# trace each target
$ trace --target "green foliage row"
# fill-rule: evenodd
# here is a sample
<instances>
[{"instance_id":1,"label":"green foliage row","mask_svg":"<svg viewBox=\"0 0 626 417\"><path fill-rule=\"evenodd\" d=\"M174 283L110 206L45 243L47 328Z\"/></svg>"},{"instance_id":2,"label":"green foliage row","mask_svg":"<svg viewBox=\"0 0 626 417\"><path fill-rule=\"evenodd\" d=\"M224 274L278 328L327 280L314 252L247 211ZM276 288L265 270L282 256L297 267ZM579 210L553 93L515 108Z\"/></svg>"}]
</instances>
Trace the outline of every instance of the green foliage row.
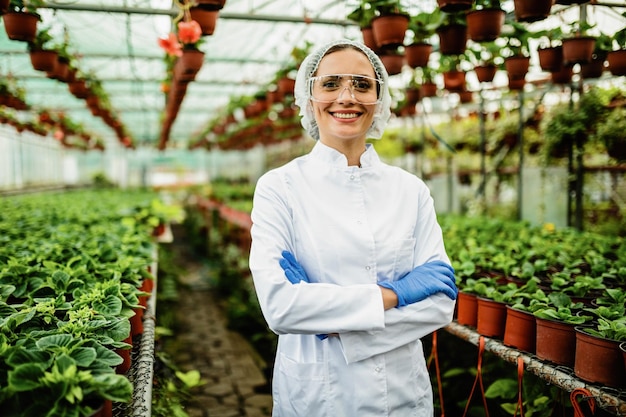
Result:
<instances>
[{"instance_id":1,"label":"green foliage row","mask_svg":"<svg viewBox=\"0 0 626 417\"><path fill-rule=\"evenodd\" d=\"M123 360L114 350L131 348L127 341L131 331L129 319L140 306L138 296L147 295L139 290L142 280L154 278L147 270L153 261L154 244L151 235L154 226L167 217L165 208L153 202L158 197L149 191L125 192L111 190L101 190L19 196L0 200L0 407L4 416L58 416L77 417L91 414L106 399L118 402L130 402L133 387L125 376L116 374L115 369Z\"/></svg>"}]
</instances>

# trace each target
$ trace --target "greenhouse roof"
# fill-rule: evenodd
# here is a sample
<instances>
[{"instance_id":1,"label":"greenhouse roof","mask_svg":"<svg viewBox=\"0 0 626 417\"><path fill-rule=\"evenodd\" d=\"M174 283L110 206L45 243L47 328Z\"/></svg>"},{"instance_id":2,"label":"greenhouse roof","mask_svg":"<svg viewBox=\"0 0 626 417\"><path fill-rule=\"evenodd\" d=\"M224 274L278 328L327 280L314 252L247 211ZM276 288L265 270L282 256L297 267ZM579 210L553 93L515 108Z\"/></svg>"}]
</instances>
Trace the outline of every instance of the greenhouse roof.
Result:
<instances>
[{"instance_id":1,"label":"greenhouse roof","mask_svg":"<svg viewBox=\"0 0 626 417\"><path fill-rule=\"evenodd\" d=\"M253 95L271 82L277 72L288 63L293 47L303 47L307 42L316 45L338 38L362 39L359 27L345 18L357 5L358 1L320 0L228 0L220 12L214 34L204 37L200 49L205 53L204 64L193 82L189 84L184 100L172 127L168 146L184 147L206 128L213 118L234 98ZM166 97L161 88L166 76L165 52L158 44L158 39L167 36L180 9L169 0L83 0L78 1L48 1L46 6L38 10L42 17L39 27L49 27L56 44L68 39L70 52L76 55L80 71L92 74L99 80L110 99L111 107L134 142L138 144L157 144L160 134ZM95 117L83 101L69 92L67 84L47 77L45 72L34 70L30 62L26 42L10 40L2 30L0 36L0 74L4 77L13 77L24 90L26 101L32 108L20 116L26 118L41 109L62 111L74 121L82 124L86 130L102 137L109 144L118 142L114 132L100 117ZM623 14L626 2L614 1L588 10L588 19L608 35L624 26ZM562 12L553 5L553 15L542 25L561 25L564 21L579 18L578 6ZM436 0L423 0L406 8L411 12L435 10ZM406 73L392 77L397 86L406 81ZM513 1L503 1L503 8L511 12Z\"/></svg>"}]
</instances>

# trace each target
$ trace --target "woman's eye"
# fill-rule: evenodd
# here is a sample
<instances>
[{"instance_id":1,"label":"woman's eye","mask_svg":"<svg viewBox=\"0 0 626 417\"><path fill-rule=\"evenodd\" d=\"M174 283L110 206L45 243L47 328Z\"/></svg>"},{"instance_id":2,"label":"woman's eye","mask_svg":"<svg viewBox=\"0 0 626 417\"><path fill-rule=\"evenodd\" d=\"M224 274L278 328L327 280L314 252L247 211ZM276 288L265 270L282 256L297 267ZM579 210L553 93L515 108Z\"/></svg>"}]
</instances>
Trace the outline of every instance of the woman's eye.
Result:
<instances>
[{"instance_id":1,"label":"woman's eye","mask_svg":"<svg viewBox=\"0 0 626 417\"><path fill-rule=\"evenodd\" d=\"M360 90L368 90L371 88L371 84L369 80L353 80L353 84L355 89Z\"/></svg>"},{"instance_id":2,"label":"woman's eye","mask_svg":"<svg viewBox=\"0 0 626 417\"><path fill-rule=\"evenodd\" d=\"M336 80L327 80L329 81L325 81L322 85L323 88L327 89L331 89L338 88L340 83Z\"/></svg>"}]
</instances>

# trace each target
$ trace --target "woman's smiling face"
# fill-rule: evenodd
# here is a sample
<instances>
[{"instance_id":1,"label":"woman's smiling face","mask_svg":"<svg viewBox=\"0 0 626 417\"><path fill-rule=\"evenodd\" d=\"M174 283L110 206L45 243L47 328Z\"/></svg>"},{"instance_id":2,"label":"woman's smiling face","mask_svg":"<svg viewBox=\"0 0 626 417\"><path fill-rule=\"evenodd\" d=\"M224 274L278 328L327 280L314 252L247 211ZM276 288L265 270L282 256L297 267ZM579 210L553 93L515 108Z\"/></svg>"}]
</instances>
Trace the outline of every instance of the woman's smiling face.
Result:
<instances>
[{"instance_id":1,"label":"woman's smiling face","mask_svg":"<svg viewBox=\"0 0 626 417\"><path fill-rule=\"evenodd\" d=\"M328 103L319 102L311 100L322 143L331 146L335 144L340 145L342 141L353 140L365 141L367 132L372 124L376 104L361 104L352 96L350 88L341 88L339 95L335 101ZM373 67L366 55L352 47L332 52L323 57L314 76L320 76L334 74L352 74L376 78Z\"/></svg>"}]
</instances>

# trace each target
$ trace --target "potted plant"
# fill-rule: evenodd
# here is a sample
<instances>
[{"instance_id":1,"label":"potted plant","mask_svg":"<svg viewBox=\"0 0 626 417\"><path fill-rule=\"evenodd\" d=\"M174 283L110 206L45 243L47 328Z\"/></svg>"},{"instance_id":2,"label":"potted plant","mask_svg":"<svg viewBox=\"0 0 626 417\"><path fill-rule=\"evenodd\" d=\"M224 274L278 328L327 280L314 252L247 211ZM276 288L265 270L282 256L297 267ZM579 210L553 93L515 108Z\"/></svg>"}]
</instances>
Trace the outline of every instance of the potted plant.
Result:
<instances>
[{"instance_id":1,"label":"potted plant","mask_svg":"<svg viewBox=\"0 0 626 417\"><path fill-rule=\"evenodd\" d=\"M626 130L626 108L618 107L611 110L608 116L602 121L598 125L596 133L596 139L603 143L609 156L620 163L626 161L626 138L625 134Z\"/></svg>"},{"instance_id":2,"label":"potted plant","mask_svg":"<svg viewBox=\"0 0 626 417\"><path fill-rule=\"evenodd\" d=\"M615 33L613 37L613 46L617 48L607 53L608 68L612 75L619 76L626 75L626 26ZM621 15L626 18L626 11Z\"/></svg>"},{"instance_id":3,"label":"potted plant","mask_svg":"<svg viewBox=\"0 0 626 417\"><path fill-rule=\"evenodd\" d=\"M504 26L502 36L506 42L501 55L505 56L504 63L509 79L509 86L511 86L511 81L517 81L524 80L530 64L530 50L529 43L530 39L537 37L537 32L532 32L523 24L514 21L509 24ZM521 82L522 88L524 83Z\"/></svg>"},{"instance_id":4,"label":"potted plant","mask_svg":"<svg viewBox=\"0 0 626 417\"><path fill-rule=\"evenodd\" d=\"M439 37L440 53L444 55L456 55L463 54L465 51L468 37L465 13L460 12L452 13L448 13L444 12L436 31Z\"/></svg>"},{"instance_id":5,"label":"potted plant","mask_svg":"<svg viewBox=\"0 0 626 417\"><path fill-rule=\"evenodd\" d=\"M410 16L404 9L400 0L369 0L371 6L375 11L376 15L371 22L374 39L376 43L377 48L396 48L403 45L406 32L408 28Z\"/></svg>"},{"instance_id":6,"label":"potted plant","mask_svg":"<svg viewBox=\"0 0 626 417\"><path fill-rule=\"evenodd\" d=\"M475 0L471 9L466 15L468 38L476 42L486 42L493 41L498 38L505 20L505 12L501 7L500 0Z\"/></svg>"},{"instance_id":7,"label":"potted plant","mask_svg":"<svg viewBox=\"0 0 626 417\"><path fill-rule=\"evenodd\" d=\"M444 88L452 92L462 91L465 88L466 74L461 65L463 60L464 55L440 55L440 65L439 69L443 76L444 84Z\"/></svg>"},{"instance_id":8,"label":"potted plant","mask_svg":"<svg viewBox=\"0 0 626 417\"><path fill-rule=\"evenodd\" d=\"M623 354L619 347L621 343L626 341L626 317L622 316L612 320L598 317L596 326L576 327L576 354L574 368L574 373L583 380L617 388L623 387L626 383L626 372L622 366L615 365L623 361Z\"/></svg>"},{"instance_id":9,"label":"potted plant","mask_svg":"<svg viewBox=\"0 0 626 417\"><path fill-rule=\"evenodd\" d=\"M533 22L545 19L550 15L553 0L537 0L533 1L521 0L514 0L514 13L515 17L518 22Z\"/></svg>"},{"instance_id":10,"label":"potted plant","mask_svg":"<svg viewBox=\"0 0 626 417\"><path fill-rule=\"evenodd\" d=\"M606 62L608 54L612 49L613 38L601 32L597 37L592 55L591 61L587 63L581 63L580 74L583 79L591 79L600 78L604 71L605 62Z\"/></svg>"},{"instance_id":11,"label":"potted plant","mask_svg":"<svg viewBox=\"0 0 626 417\"><path fill-rule=\"evenodd\" d=\"M474 66L474 71L479 82L492 82L499 68L500 68L504 61L500 54L500 46L495 42L486 42L482 43L473 43L467 50L465 54Z\"/></svg>"},{"instance_id":12,"label":"potted plant","mask_svg":"<svg viewBox=\"0 0 626 417\"><path fill-rule=\"evenodd\" d=\"M37 8L45 6L45 0L10 0L7 12L2 15L6 33L9 39L28 42L32 42L35 38L37 30L37 25L41 18L37 12Z\"/></svg>"},{"instance_id":13,"label":"potted plant","mask_svg":"<svg viewBox=\"0 0 626 417\"><path fill-rule=\"evenodd\" d=\"M438 89L435 78L438 72L434 69L428 66L415 69L421 71L422 85L420 89L420 93L421 97L433 97L437 95L437 89Z\"/></svg>"},{"instance_id":14,"label":"potted plant","mask_svg":"<svg viewBox=\"0 0 626 417\"><path fill-rule=\"evenodd\" d=\"M357 23L361 31L363 38L363 43L371 49L376 51L377 47L372 30L372 19L376 16L376 12L368 0L360 0L359 5L347 15L347 19Z\"/></svg>"},{"instance_id":15,"label":"potted plant","mask_svg":"<svg viewBox=\"0 0 626 417\"><path fill-rule=\"evenodd\" d=\"M39 71L50 72L54 71L58 57L58 52L49 46L53 38L49 31L51 30L47 28L38 28L36 35L32 42L28 42L28 49L31 63L34 69Z\"/></svg>"},{"instance_id":16,"label":"potted plant","mask_svg":"<svg viewBox=\"0 0 626 417\"><path fill-rule=\"evenodd\" d=\"M412 37L410 43L405 48L405 53L407 65L414 68L427 66L430 55L432 51L433 47L430 41L440 24L443 17L441 13L437 9L431 13L425 12L421 12L415 15L411 16L409 23L408 30Z\"/></svg>"},{"instance_id":17,"label":"potted plant","mask_svg":"<svg viewBox=\"0 0 626 417\"><path fill-rule=\"evenodd\" d=\"M569 66L591 62L596 40L595 37L588 35L588 31L596 25L592 25L585 21L574 21L570 26L570 32L562 39L563 53L563 61L564 65Z\"/></svg>"},{"instance_id":18,"label":"potted plant","mask_svg":"<svg viewBox=\"0 0 626 417\"><path fill-rule=\"evenodd\" d=\"M452 13L466 11L470 9L474 0L437 0L437 3L440 10L447 13Z\"/></svg>"},{"instance_id":19,"label":"potted plant","mask_svg":"<svg viewBox=\"0 0 626 417\"><path fill-rule=\"evenodd\" d=\"M541 31L536 34L540 42L537 50L540 66L544 71L551 72L559 71L563 66L563 55L561 42L564 34L560 26L557 27Z\"/></svg>"}]
</instances>

